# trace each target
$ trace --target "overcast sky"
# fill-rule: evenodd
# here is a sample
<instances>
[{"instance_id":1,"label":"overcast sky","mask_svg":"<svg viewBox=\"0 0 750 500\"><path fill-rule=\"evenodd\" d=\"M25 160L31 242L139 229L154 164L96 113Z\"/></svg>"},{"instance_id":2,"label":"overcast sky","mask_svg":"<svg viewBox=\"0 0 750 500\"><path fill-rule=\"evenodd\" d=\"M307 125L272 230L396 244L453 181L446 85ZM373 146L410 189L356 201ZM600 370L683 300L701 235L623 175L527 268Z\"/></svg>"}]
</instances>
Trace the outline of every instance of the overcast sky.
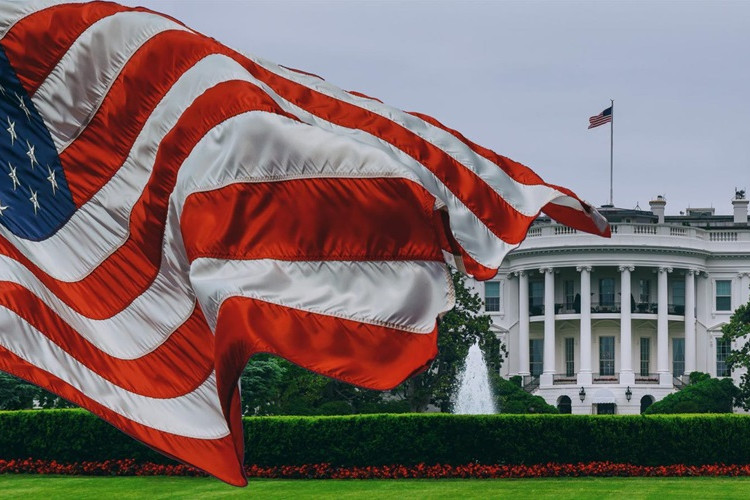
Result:
<instances>
[{"instance_id":1,"label":"overcast sky","mask_svg":"<svg viewBox=\"0 0 750 500\"><path fill-rule=\"evenodd\" d=\"M569 187L596 206L609 202L610 125L587 130L589 116L600 113L615 99L614 150L614 205L648 209L648 201L659 194L667 196L667 214L676 214L688 207L716 206L717 213L730 214L734 188L750 188L750 13L750 1L474 1L315 1L127 0L125 4L142 5L170 15L237 50L320 75L338 87L359 91L402 109L427 113L486 147L529 166L548 181Z\"/></svg>"}]
</instances>

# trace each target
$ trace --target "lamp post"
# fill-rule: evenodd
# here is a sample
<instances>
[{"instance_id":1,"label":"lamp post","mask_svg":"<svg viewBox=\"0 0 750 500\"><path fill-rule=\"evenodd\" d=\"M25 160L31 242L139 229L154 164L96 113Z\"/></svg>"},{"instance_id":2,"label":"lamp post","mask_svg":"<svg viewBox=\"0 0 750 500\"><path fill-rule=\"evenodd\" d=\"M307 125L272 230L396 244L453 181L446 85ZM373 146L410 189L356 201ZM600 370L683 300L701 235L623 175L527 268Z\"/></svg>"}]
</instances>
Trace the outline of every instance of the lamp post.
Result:
<instances>
[{"instance_id":1,"label":"lamp post","mask_svg":"<svg viewBox=\"0 0 750 500\"><path fill-rule=\"evenodd\" d=\"M583 402L585 400L586 394L584 387L581 387L579 394L580 400Z\"/></svg>"},{"instance_id":2,"label":"lamp post","mask_svg":"<svg viewBox=\"0 0 750 500\"><path fill-rule=\"evenodd\" d=\"M632 392L630 386L628 386L625 393L627 401L630 401L632 397Z\"/></svg>"}]
</instances>

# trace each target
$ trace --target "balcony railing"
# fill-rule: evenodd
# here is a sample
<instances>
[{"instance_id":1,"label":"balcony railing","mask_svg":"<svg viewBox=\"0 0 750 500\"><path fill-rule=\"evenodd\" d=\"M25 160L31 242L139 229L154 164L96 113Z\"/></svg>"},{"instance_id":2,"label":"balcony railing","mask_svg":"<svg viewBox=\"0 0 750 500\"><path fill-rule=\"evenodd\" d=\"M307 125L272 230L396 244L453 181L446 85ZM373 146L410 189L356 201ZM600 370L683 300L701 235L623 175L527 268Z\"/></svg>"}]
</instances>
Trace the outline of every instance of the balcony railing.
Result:
<instances>
[{"instance_id":1,"label":"balcony railing","mask_svg":"<svg viewBox=\"0 0 750 500\"><path fill-rule=\"evenodd\" d=\"M651 373L645 374L635 373L635 384L658 384L660 379L659 378L659 374L655 373Z\"/></svg>"},{"instance_id":2,"label":"balcony railing","mask_svg":"<svg viewBox=\"0 0 750 500\"><path fill-rule=\"evenodd\" d=\"M619 373L616 372L612 374L607 374L593 373L593 384L615 384L619 383Z\"/></svg>"},{"instance_id":3,"label":"balcony railing","mask_svg":"<svg viewBox=\"0 0 750 500\"><path fill-rule=\"evenodd\" d=\"M577 384L577 379L576 375L571 375L571 376L563 374L553 374L553 384L557 385L572 384Z\"/></svg>"},{"instance_id":4,"label":"balcony railing","mask_svg":"<svg viewBox=\"0 0 750 500\"><path fill-rule=\"evenodd\" d=\"M618 313L621 311L620 306L620 302L615 300L611 301L607 300L603 301L591 301L591 313Z\"/></svg>"},{"instance_id":5,"label":"balcony railing","mask_svg":"<svg viewBox=\"0 0 750 500\"><path fill-rule=\"evenodd\" d=\"M591 312L601 314L622 312L621 307L621 303L619 300L611 301L600 301L592 300L591 305ZM642 314L658 314L658 303L654 302L631 302L631 312ZM581 310L579 303L555 303L554 309L556 314L580 314ZM685 306L681 304L667 303L667 314L672 315L685 315ZM545 313L545 304L529 305L529 316L543 316Z\"/></svg>"}]
</instances>

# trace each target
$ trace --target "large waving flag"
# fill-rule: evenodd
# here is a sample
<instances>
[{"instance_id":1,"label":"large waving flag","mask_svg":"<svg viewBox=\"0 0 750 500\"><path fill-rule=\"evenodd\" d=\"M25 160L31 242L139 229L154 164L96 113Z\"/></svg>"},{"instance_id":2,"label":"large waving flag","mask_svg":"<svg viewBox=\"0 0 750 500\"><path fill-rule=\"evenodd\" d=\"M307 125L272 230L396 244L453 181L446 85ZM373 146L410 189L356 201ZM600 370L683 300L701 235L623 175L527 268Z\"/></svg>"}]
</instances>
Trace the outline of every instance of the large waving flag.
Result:
<instances>
[{"instance_id":1,"label":"large waving flag","mask_svg":"<svg viewBox=\"0 0 750 500\"><path fill-rule=\"evenodd\" d=\"M0 4L0 368L65 397L161 452L203 469L231 484L245 485L237 379L252 353L271 352L317 372L368 388L389 389L427 365L436 353L436 316L452 307L453 295L445 259L479 279L492 278L506 253L520 243L540 210L570 226L606 236L610 230L601 216L567 189L547 184L530 169L472 143L429 117L399 111L370 98L338 89L317 77L238 53L164 15L105 2L81 4L35 0Z\"/></svg>"}]
</instances>

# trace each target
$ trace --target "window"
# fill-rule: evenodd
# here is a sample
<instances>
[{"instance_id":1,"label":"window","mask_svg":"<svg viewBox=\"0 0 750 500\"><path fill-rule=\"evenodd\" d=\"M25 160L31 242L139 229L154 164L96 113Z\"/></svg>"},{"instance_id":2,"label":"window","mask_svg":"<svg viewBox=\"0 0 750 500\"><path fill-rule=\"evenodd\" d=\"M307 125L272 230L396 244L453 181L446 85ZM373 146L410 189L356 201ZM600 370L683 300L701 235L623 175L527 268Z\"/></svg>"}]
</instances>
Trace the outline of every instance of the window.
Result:
<instances>
[{"instance_id":1,"label":"window","mask_svg":"<svg viewBox=\"0 0 750 500\"><path fill-rule=\"evenodd\" d=\"M574 287L574 280L564 280L564 290L565 306L564 304L565 309L569 311L574 309L575 296Z\"/></svg>"},{"instance_id":2,"label":"window","mask_svg":"<svg viewBox=\"0 0 750 500\"><path fill-rule=\"evenodd\" d=\"M541 375L543 368L543 339L530 339L530 372L531 376L537 376Z\"/></svg>"},{"instance_id":3,"label":"window","mask_svg":"<svg viewBox=\"0 0 750 500\"><path fill-rule=\"evenodd\" d=\"M572 414L572 406L570 397L563 395L558 400L557 408L560 414Z\"/></svg>"},{"instance_id":4,"label":"window","mask_svg":"<svg viewBox=\"0 0 750 500\"><path fill-rule=\"evenodd\" d=\"M685 338L673 338L673 377L679 377L684 375L685 361Z\"/></svg>"},{"instance_id":5,"label":"window","mask_svg":"<svg viewBox=\"0 0 750 500\"><path fill-rule=\"evenodd\" d=\"M615 347L614 343L615 339L612 335L605 337L600 337L599 342L599 360L600 365L599 369L600 375L614 375L615 352Z\"/></svg>"},{"instance_id":6,"label":"window","mask_svg":"<svg viewBox=\"0 0 750 500\"><path fill-rule=\"evenodd\" d=\"M650 338L646 337L640 337L640 376L648 376L650 372Z\"/></svg>"},{"instance_id":7,"label":"window","mask_svg":"<svg viewBox=\"0 0 750 500\"><path fill-rule=\"evenodd\" d=\"M650 302L650 281L648 280L641 279L639 283L639 302L646 304Z\"/></svg>"},{"instance_id":8,"label":"window","mask_svg":"<svg viewBox=\"0 0 750 500\"><path fill-rule=\"evenodd\" d=\"M684 315L685 311L685 284L684 280L679 280L672 282L672 301L668 308L668 312L671 314Z\"/></svg>"},{"instance_id":9,"label":"window","mask_svg":"<svg viewBox=\"0 0 750 500\"><path fill-rule=\"evenodd\" d=\"M615 301L614 278L604 278L599 280L599 284L600 306L614 306Z\"/></svg>"},{"instance_id":10,"label":"window","mask_svg":"<svg viewBox=\"0 0 750 500\"><path fill-rule=\"evenodd\" d=\"M544 311L544 282L540 281L531 281L529 284L530 299L529 297L529 311L532 316L538 315L542 315Z\"/></svg>"},{"instance_id":11,"label":"window","mask_svg":"<svg viewBox=\"0 0 750 500\"><path fill-rule=\"evenodd\" d=\"M484 286L485 298L485 311L490 312L496 312L500 311L500 282L486 282Z\"/></svg>"},{"instance_id":12,"label":"window","mask_svg":"<svg viewBox=\"0 0 750 500\"><path fill-rule=\"evenodd\" d=\"M731 311L731 280L716 280L716 311Z\"/></svg>"},{"instance_id":13,"label":"window","mask_svg":"<svg viewBox=\"0 0 750 500\"><path fill-rule=\"evenodd\" d=\"M567 377L571 377L575 375L574 354L574 338L570 337L571 338L565 338L565 372Z\"/></svg>"},{"instance_id":14,"label":"window","mask_svg":"<svg viewBox=\"0 0 750 500\"><path fill-rule=\"evenodd\" d=\"M716 338L716 377L728 377L731 375L726 361L730 350L730 343L726 340L722 338Z\"/></svg>"}]
</instances>

